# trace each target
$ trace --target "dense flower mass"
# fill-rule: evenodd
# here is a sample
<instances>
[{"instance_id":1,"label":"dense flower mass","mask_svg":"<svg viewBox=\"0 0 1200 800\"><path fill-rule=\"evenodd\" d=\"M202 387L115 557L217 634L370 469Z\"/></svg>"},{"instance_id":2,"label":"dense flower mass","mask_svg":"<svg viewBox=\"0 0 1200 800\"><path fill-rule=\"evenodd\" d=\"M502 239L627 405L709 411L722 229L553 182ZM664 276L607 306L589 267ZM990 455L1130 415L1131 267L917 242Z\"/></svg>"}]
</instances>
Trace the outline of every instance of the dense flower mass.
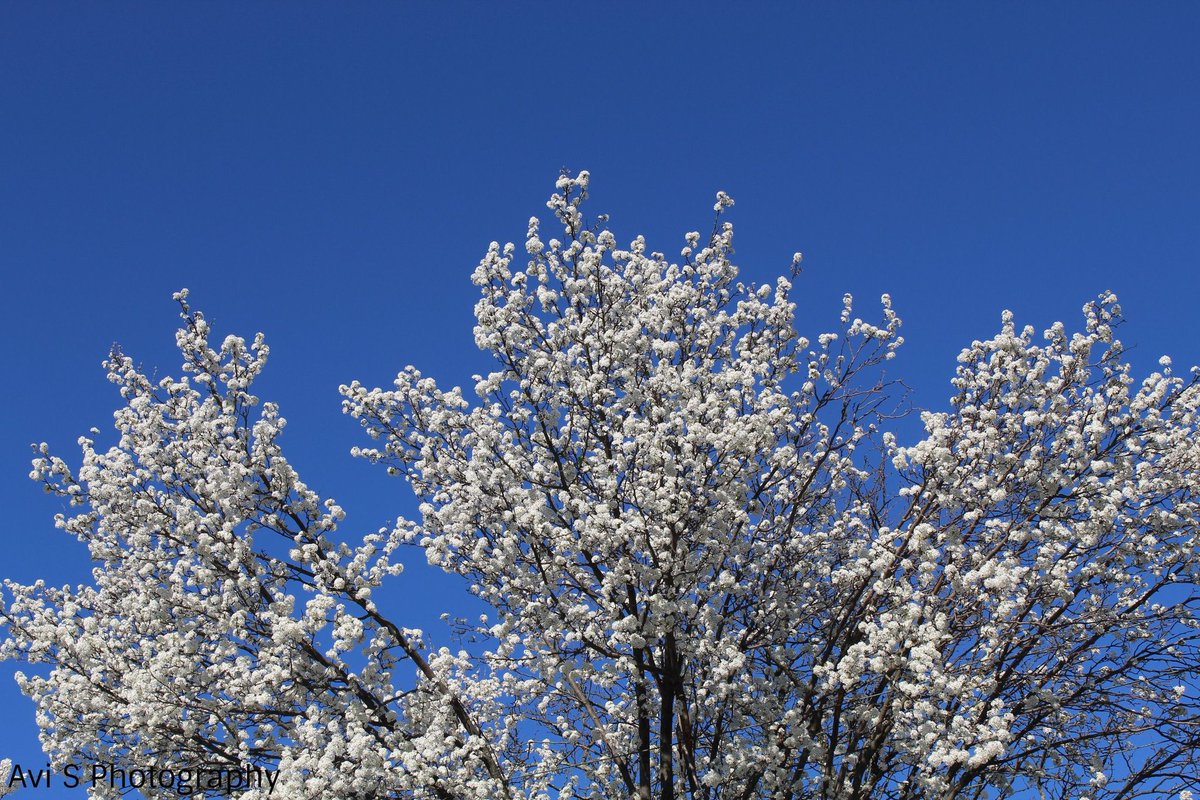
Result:
<instances>
[{"instance_id":1,"label":"dense flower mass","mask_svg":"<svg viewBox=\"0 0 1200 800\"><path fill-rule=\"evenodd\" d=\"M473 400L406 367L389 389L344 385L344 410L360 420L373 442L354 451L405 478L420 498L420 519L345 545L335 531L343 510L303 483L281 452L279 408L248 393L268 354L261 337L212 343L207 321L179 294L184 377L153 382L117 351L106 364L123 397L117 445L102 453L86 438L78 470L41 447L32 475L74 505L57 524L86 543L96 564L92 586L5 585L1 655L48 667L20 677L56 764L84 759L169 768L252 765L276 772L283 796L302 798L691 798L1114 798L1200 790L1200 633L1197 624L1200 380L1162 369L1137 382L1113 333L1121 311L1111 294L1087 305L1081 332L1056 323L1039 338L1005 314L999 334L962 351L948 410L924 414L925 438L905 447L885 428L903 401L880 367L903 342L888 296L867 322L847 294L836 329L805 335L797 330L789 277L765 286L740 284L732 258L731 197L718 193L711 233L688 232L678 261L584 221L588 174L562 175L549 204L562 231L543 241L541 221L531 219L523 248L493 243L477 269L476 342L498 365L474 380ZM373 600L372 591L401 572L394 553L414 545L492 608L472 653L436 648Z\"/></svg>"}]
</instances>

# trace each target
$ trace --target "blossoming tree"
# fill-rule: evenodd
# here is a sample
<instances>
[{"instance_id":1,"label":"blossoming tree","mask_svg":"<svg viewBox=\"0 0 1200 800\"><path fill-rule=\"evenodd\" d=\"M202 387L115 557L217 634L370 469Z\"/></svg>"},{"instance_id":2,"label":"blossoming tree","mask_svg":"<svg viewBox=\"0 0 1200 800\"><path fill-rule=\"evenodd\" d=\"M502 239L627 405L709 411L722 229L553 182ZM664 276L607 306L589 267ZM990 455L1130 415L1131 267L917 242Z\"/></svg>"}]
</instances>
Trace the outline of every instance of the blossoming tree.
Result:
<instances>
[{"instance_id":1,"label":"blossoming tree","mask_svg":"<svg viewBox=\"0 0 1200 800\"><path fill-rule=\"evenodd\" d=\"M40 447L32 475L73 505L56 523L91 548L95 583L71 588L5 583L3 656L45 667L18 679L36 705L46 751L58 765L84 760L175 769L251 765L271 770L279 785L249 786L240 797L353 798L689 798L1128 798L1170 795L1200 788L1200 642L1197 621L1200 384L1168 367L1136 382L1112 332L1120 312L1111 294L1087 305L1082 332L1054 324L1040 340L1006 314L999 334L962 351L948 411L924 414L925 438L906 448L886 428L899 399L880 368L902 342L887 296L875 324L856 317L848 295L836 330L808 338L796 330L788 278L760 287L738 283L722 193L712 234L689 233L677 262L583 220L588 174L563 175L549 204L564 232L548 242L531 219L524 250L493 244L475 272L478 346L496 357L496 371L475 378L473 401L407 367L388 390L344 385L344 409L361 421L374 446L354 451L408 480L421 501L421 518L348 544L335 531L343 510L302 482L279 448L284 418L249 392L268 355L262 338L213 340L208 323L181 291L183 377L153 381L118 351L106 364L122 395L117 445L101 452L85 437L78 469ZM495 610L472 653L433 647L372 595L401 572L395 552L413 545ZM171 787L144 787L146 796L173 796Z\"/></svg>"}]
</instances>

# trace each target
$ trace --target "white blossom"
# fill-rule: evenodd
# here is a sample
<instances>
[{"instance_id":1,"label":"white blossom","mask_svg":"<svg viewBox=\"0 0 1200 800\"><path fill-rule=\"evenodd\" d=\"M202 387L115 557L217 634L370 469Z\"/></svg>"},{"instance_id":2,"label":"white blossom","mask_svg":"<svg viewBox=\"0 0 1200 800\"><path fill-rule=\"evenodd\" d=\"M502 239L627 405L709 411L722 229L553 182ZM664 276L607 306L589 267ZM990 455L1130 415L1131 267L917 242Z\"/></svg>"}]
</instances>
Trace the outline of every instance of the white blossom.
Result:
<instances>
[{"instance_id":1,"label":"white blossom","mask_svg":"<svg viewBox=\"0 0 1200 800\"><path fill-rule=\"evenodd\" d=\"M182 767L218 761L276 769L282 796L304 798L913 798L1016 796L1116 798L1148 791L1188 796L1199 787L1197 565L1200 386L1159 362L1160 371L1136 381L1114 334L1121 313L1111 292L1085 306L1082 331L1056 322L1039 340L1005 311L998 334L961 351L948 406L923 412L924 437L904 445L890 425L905 396L881 369L903 341L889 295L867 314L846 294L838 316L801 335L790 293L798 273L761 286L738 282L726 193L718 193L712 234L686 233L680 263L583 217L590 176L562 173L548 205L562 231L543 239L541 220L529 220L524 247L493 242L471 277L479 289L474 340L497 364L472 380L473 398L405 366L389 388L343 385L344 406L373 440L352 450L412 484L421 518L344 542L342 507L305 484L283 455L281 409L249 393L269 352L262 337L217 339L181 290L183 377L152 380L117 350L106 365L124 403L115 416L117 443L105 451L85 437L78 469L37 445L32 476L69 503L56 524L88 546L95 564L94 582L70 588L5 581L0 655L32 665L19 684L35 703L47 753L56 765L83 760ZM377 587L400 576L399 547L416 547L491 607L475 624L459 623L479 646L455 651L404 625L403 611L376 606Z\"/></svg>"}]
</instances>

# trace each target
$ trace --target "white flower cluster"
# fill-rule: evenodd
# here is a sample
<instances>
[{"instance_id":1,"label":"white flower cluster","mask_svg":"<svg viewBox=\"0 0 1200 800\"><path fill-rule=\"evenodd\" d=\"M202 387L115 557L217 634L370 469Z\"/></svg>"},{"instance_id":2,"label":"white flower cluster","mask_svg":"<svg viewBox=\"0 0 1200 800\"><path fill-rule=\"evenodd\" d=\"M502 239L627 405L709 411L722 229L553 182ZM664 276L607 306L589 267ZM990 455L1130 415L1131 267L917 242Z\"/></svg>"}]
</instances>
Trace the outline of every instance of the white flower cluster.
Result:
<instances>
[{"instance_id":1,"label":"white flower cluster","mask_svg":"<svg viewBox=\"0 0 1200 800\"><path fill-rule=\"evenodd\" d=\"M401 535L372 534L354 549L330 539L344 512L305 486L280 451L278 437L285 424L274 403L261 404L247 391L265 364L268 351L260 335L251 343L228 336L217 349L209 344L209 323L179 295L184 323L177 336L185 375L153 382L117 351L106 364L127 405L115 414L120 441L106 452L82 438L83 462L77 473L40 445L32 475L68 499L78 513L58 516L58 525L87 543L96 564L94 586L23 586L6 580L7 600L0 613L9 626L0 655L52 666L48 674L19 675L20 686L37 703L44 744L56 765L86 762L182 768L253 764L279 768L286 797L375 797L377 792L472 783L478 797L494 793L498 768L482 736L463 732L470 699L448 687L458 662L435 665L418 650L419 632L405 631L383 617L371 600L371 590L400 569L388 559ZM398 688L395 675L400 659L412 661L419 677L415 688ZM239 796L265 796L266 787Z\"/></svg>"},{"instance_id":2,"label":"white flower cluster","mask_svg":"<svg viewBox=\"0 0 1200 800\"><path fill-rule=\"evenodd\" d=\"M389 388L344 385L344 407L375 441L353 451L405 478L419 495L421 520L369 535L355 548L334 541L342 510L304 485L281 453L279 409L247 393L267 358L262 338L210 346L208 325L180 293L185 378L152 382L117 352L108 365L126 403L116 416L120 442L102 453L86 438L78 472L40 447L33 475L75 506L58 524L87 543L97 564L94 586L6 585L2 655L50 668L24 678L54 760L258 764L274 768L287 798L660 798L949 799L993 795L1110 798L1200 790L1200 627L1197 623L1200 384L1162 368L1137 384L1113 335L1120 313L1112 295L1087 305L1081 333L1056 323L1039 342L1006 313L998 336L963 350L948 411L924 413L925 438L905 448L884 428L904 399L881 369L901 344L900 321L885 294L877 320L865 321L846 294L838 324L809 337L797 331L789 278L762 287L738 282L724 192L711 234L687 233L678 263L583 218L590 176L562 174L549 204L563 232L543 241L540 220L530 220L524 248L493 243L477 269L476 342L498 365L474 380L473 399L407 367ZM470 632L484 645L473 654L432 647L375 604L373 589L400 572L390 558L399 545L416 546L493 608Z\"/></svg>"}]
</instances>

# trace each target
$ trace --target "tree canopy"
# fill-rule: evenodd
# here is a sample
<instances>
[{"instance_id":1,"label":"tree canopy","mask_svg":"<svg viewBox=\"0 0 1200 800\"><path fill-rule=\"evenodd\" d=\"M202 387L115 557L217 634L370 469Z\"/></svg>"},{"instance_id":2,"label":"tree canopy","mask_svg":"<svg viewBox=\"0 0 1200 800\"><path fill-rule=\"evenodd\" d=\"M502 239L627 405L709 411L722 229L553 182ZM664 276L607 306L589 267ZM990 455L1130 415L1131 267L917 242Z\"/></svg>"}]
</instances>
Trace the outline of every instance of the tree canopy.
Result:
<instances>
[{"instance_id":1,"label":"tree canopy","mask_svg":"<svg viewBox=\"0 0 1200 800\"><path fill-rule=\"evenodd\" d=\"M588 173L562 174L549 204L559 230L547 242L532 218L522 249L493 242L477 269L476 344L497 362L466 394L405 367L391 387L342 386L343 405L371 439L352 451L408 481L420 501L420 518L355 539L338 529L343 509L304 483L282 452L280 407L250 393L268 358L264 337L220 339L180 291L182 376L154 380L116 349L105 365L124 402L116 414L117 444L102 450L85 437L78 468L40 446L31 476L72 503L56 524L91 549L95 581L71 588L5 581L0 655L39 666L18 679L36 705L46 751L57 765L85 761L174 770L176 784L142 787L146 797L176 796L181 770L258 768L272 774L271 784L197 789L197 796L336 798L942 799L1042 797L1069 800L1170 796L1200 789L1200 633L1197 629L1200 378L1161 368L1137 380L1114 333L1121 311L1111 293L1086 304L1080 331L1055 323L1039 337L1005 313L999 333L961 351L947 410L923 413L924 438L903 445L892 426L905 398L882 368L903 342L888 296L866 322L848 294L832 331L801 331L788 293L799 269L765 287L738 282L726 194L718 193L711 232L689 232L677 259L649 250L642 236L622 247L603 219L584 220ZM451 651L404 624L403 611L375 604L374 590L400 577L400 549L417 548L492 609L472 648ZM120 787L98 784L94 797L117 797Z\"/></svg>"}]
</instances>

